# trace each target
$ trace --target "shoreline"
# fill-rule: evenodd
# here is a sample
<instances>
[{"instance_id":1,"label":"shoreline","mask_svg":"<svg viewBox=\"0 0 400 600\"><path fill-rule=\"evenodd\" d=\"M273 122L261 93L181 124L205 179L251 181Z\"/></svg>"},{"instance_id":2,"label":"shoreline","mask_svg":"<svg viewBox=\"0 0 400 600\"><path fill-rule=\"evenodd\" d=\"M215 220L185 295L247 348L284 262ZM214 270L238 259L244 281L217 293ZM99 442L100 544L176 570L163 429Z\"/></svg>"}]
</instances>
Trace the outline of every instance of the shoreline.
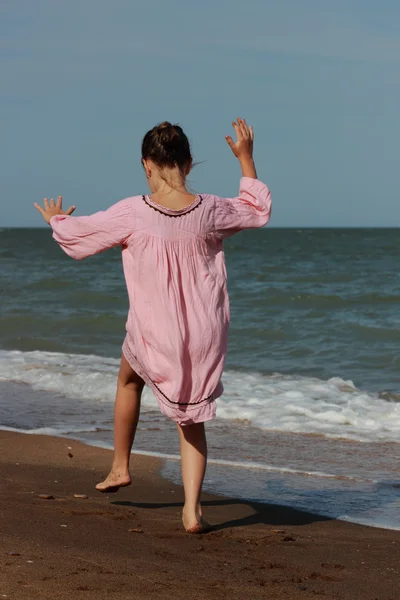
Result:
<instances>
[{"instance_id":1,"label":"shoreline","mask_svg":"<svg viewBox=\"0 0 400 600\"><path fill-rule=\"evenodd\" d=\"M237 460L226 460L209 456L209 464L203 488L207 493L230 497L234 497L243 502L266 504L279 504L293 510L310 512L321 517L391 531L400 531L400 524L394 507L397 501L396 482L370 478L364 468L364 474L356 475L349 473L329 473L329 464L325 464L325 469L314 466L313 456L305 453L306 449L301 439L307 440L313 436L290 433L300 439L299 448L311 463L306 471L306 460L303 460L304 467L284 466L278 460L271 463ZM161 477L170 482L180 484L180 457L175 448L170 448L171 452L156 451L141 447L139 443L139 449L134 449L132 455L139 457L150 457L160 460L163 466L160 472ZM31 436L44 436L75 441L94 448L112 451L112 443L99 439L86 439L78 433L57 432L47 428L26 431L15 428L5 428L0 430ZM268 451L273 453L283 445L280 436L274 446L273 438L268 439ZM386 448L385 455L394 446L392 461L395 460L397 450L393 442L387 442L381 449ZM368 513L368 509L379 505L379 513ZM352 445L359 446L358 442L348 441L346 453ZM213 447L213 438L209 434L209 443L211 452ZM369 457L363 457L371 467L371 452ZM344 494L337 505L336 497ZM312 497L307 497L307 490L312 491ZM389 513L385 512L386 506L391 507ZM380 494L378 502L376 494ZM363 512L366 505L367 513Z\"/></svg>"},{"instance_id":2,"label":"shoreline","mask_svg":"<svg viewBox=\"0 0 400 600\"><path fill-rule=\"evenodd\" d=\"M328 598L348 598L364 600L395 600L398 591L400 556L400 532L338 521L281 506L264 504L205 494L203 502L206 519L214 526L210 533L194 536L185 534L180 522L183 495L181 486L172 483L158 475L163 464L160 459L134 453L133 458L133 485L113 495L103 496L94 491L94 484L106 474L111 462L111 452L67 438L23 434L0 430L0 467L1 471L0 510L2 517L0 527L0 595L9 598L70 598L73 594L77 599L164 598L214 600L218 598L315 598L316 594ZM52 499L39 499L40 494L51 495ZM88 496L76 499L75 494Z\"/></svg>"}]
</instances>

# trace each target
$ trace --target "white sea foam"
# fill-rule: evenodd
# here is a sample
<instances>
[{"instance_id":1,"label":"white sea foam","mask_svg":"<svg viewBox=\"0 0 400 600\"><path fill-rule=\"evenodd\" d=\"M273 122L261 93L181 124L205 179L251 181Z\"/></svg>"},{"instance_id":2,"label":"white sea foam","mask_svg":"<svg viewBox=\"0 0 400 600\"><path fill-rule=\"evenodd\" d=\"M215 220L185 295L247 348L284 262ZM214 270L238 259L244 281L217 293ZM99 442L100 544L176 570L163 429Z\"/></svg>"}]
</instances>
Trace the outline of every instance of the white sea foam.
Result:
<instances>
[{"instance_id":1,"label":"white sea foam","mask_svg":"<svg viewBox=\"0 0 400 600\"><path fill-rule=\"evenodd\" d=\"M64 427L60 426L54 427L42 427L29 429L10 427L0 424L0 430L31 435L42 435L56 437L70 437L78 440L83 436L81 435L98 431L98 428L82 427L83 428L75 427ZM96 443L96 446L102 447L102 445ZM113 445L106 445L107 449Z\"/></svg>"},{"instance_id":2,"label":"white sea foam","mask_svg":"<svg viewBox=\"0 0 400 600\"><path fill-rule=\"evenodd\" d=\"M321 434L330 437L340 437L362 441L400 441L400 403L387 401L375 394L357 389L351 381L346 381L338 377L325 381L316 378L291 376L276 374L270 376L248 373L228 372L225 381L225 395L220 399L218 410L219 416L231 419L246 419L255 426L265 429L288 432Z\"/></svg>"},{"instance_id":3,"label":"white sea foam","mask_svg":"<svg viewBox=\"0 0 400 600\"><path fill-rule=\"evenodd\" d=\"M262 374L227 371L224 376L225 394L218 401L218 416L225 419L248 422L262 429L286 432L312 434L363 441L400 441L400 403L383 400L376 394L357 389L351 381L335 378L325 381L315 378L275 374L267 376ZM27 383L35 389L85 400L85 404L111 404L114 399L119 360L91 355L65 354L35 351L27 352L0 350L0 380ZM158 405L151 392L146 390L143 400L144 408L153 409Z\"/></svg>"}]
</instances>

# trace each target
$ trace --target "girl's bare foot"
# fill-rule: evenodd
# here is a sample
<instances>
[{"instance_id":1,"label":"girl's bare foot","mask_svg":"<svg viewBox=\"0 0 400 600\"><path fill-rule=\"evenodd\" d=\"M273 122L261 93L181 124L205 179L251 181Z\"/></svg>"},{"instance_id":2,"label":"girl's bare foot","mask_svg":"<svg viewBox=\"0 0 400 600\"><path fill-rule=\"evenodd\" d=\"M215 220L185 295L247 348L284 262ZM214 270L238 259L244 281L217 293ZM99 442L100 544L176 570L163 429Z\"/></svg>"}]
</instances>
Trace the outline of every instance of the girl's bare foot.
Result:
<instances>
[{"instance_id":1,"label":"girl's bare foot","mask_svg":"<svg viewBox=\"0 0 400 600\"><path fill-rule=\"evenodd\" d=\"M200 534L205 532L209 530L211 527L202 517L198 520L190 522L186 521L184 517L182 517L182 521L185 529L187 533L192 534Z\"/></svg>"},{"instance_id":2,"label":"girl's bare foot","mask_svg":"<svg viewBox=\"0 0 400 600\"><path fill-rule=\"evenodd\" d=\"M96 490L103 493L114 493L118 491L120 487L126 487L131 485L131 478L129 472L123 472L112 469L106 479L96 485Z\"/></svg>"},{"instance_id":3,"label":"girl's bare foot","mask_svg":"<svg viewBox=\"0 0 400 600\"><path fill-rule=\"evenodd\" d=\"M187 533L194 534L199 534L204 532L210 529L210 525L204 521L202 514L201 506L199 506L194 514L190 515L183 509L182 516L182 521L185 529Z\"/></svg>"}]
</instances>

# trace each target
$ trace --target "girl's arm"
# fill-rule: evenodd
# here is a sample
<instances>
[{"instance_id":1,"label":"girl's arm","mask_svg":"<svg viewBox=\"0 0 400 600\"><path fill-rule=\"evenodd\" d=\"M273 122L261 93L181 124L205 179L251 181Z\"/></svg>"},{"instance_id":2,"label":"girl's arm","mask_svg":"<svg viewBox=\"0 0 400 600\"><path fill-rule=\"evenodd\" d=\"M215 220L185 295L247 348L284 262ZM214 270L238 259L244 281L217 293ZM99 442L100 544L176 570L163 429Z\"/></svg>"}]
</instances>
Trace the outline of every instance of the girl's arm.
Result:
<instances>
[{"instance_id":1,"label":"girl's arm","mask_svg":"<svg viewBox=\"0 0 400 600\"><path fill-rule=\"evenodd\" d=\"M227 237L243 229L263 227L269 221L271 213L271 193L267 186L257 179L257 175L253 157L253 147L254 135L253 128L248 126L244 120L239 119L233 125L237 135L236 144L230 136L226 137L227 142L234 154L238 159L241 165L242 175L238 197L231 199L216 198L215 211L215 230L223 237Z\"/></svg>"},{"instance_id":2,"label":"girl's arm","mask_svg":"<svg viewBox=\"0 0 400 600\"><path fill-rule=\"evenodd\" d=\"M134 231L133 220L132 200L128 199L118 202L105 211L98 212L90 216L74 217L70 216L72 208L66 212L62 211L62 198L59 198L57 205L45 201L44 209L36 205L44 218L53 229L53 237L67 254L73 258L79 260L98 253L115 246L122 245Z\"/></svg>"},{"instance_id":3,"label":"girl's arm","mask_svg":"<svg viewBox=\"0 0 400 600\"><path fill-rule=\"evenodd\" d=\"M259 228L264 226L268 223L271 213L271 194L269 188L262 182L257 179L250 177L242 177L240 184L239 195L234 198L215 198L214 221L214 229L223 239L245 229Z\"/></svg>"}]
</instances>

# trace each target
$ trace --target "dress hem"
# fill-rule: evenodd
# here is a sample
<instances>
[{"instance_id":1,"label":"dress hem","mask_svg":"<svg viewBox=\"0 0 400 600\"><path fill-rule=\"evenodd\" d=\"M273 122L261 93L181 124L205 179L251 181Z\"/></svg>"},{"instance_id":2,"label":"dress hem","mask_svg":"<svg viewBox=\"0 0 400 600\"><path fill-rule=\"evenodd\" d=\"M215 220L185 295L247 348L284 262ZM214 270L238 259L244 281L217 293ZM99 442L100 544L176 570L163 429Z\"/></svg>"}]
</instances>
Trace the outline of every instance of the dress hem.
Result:
<instances>
[{"instance_id":1,"label":"dress hem","mask_svg":"<svg viewBox=\"0 0 400 600\"><path fill-rule=\"evenodd\" d=\"M220 381L211 395L204 399L193 403L180 403L169 400L147 374L140 364L130 348L128 337L127 335L122 346L122 351L125 358L131 367L145 382L152 390L158 402L159 408L163 414L180 425L187 425L209 421L214 419L216 415L216 404L215 400L223 394L223 385Z\"/></svg>"}]
</instances>

